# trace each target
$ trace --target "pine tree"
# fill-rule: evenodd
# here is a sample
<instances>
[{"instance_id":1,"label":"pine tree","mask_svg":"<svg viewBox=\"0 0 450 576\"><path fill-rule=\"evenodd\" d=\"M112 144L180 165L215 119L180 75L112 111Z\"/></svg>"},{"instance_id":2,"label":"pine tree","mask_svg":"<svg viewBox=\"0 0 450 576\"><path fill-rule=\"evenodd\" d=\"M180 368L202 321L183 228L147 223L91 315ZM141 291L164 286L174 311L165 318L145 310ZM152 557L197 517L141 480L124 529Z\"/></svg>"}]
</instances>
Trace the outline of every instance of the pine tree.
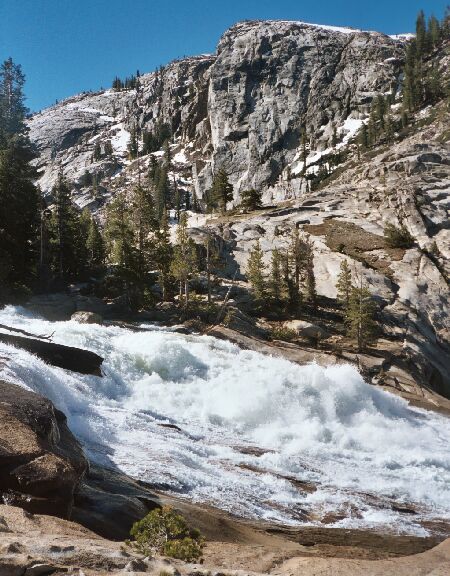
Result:
<instances>
[{"instance_id":1,"label":"pine tree","mask_svg":"<svg viewBox=\"0 0 450 576\"><path fill-rule=\"evenodd\" d=\"M175 192L174 197L175 219L179 222L180 218L181 204L181 194L176 182L176 181L175 177L173 180L174 188Z\"/></svg>"},{"instance_id":2,"label":"pine tree","mask_svg":"<svg viewBox=\"0 0 450 576\"><path fill-rule=\"evenodd\" d=\"M27 134L25 119L27 110L24 104L23 89L25 78L20 66L15 64L10 57L0 66L0 275L0 299L7 294L9 287L30 286L36 278L38 259L39 233L39 213L40 201L39 192L32 182L37 174L31 163L35 156Z\"/></svg>"},{"instance_id":3,"label":"pine tree","mask_svg":"<svg viewBox=\"0 0 450 576\"><path fill-rule=\"evenodd\" d=\"M173 256L173 248L170 241L170 231L167 210L164 209L161 219L160 224L157 229L155 234L154 249L154 258L158 273L159 281L161 288L163 301L167 301L169 292L171 280L171 264Z\"/></svg>"},{"instance_id":4,"label":"pine tree","mask_svg":"<svg viewBox=\"0 0 450 576\"><path fill-rule=\"evenodd\" d=\"M93 156L94 161L98 161L100 160L102 156L101 147L100 143L97 141L94 147L94 151Z\"/></svg>"},{"instance_id":5,"label":"pine tree","mask_svg":"<svg viewBox=\"0 0 450 576\"><path fill-rule=\"evenodd\" d=\"M171 271L173 275L179 282L179 288L180 304L184 293L184 304L187 309L189 302L189 281L192 276L196 274L197 270L197 255L195 245L192 239L188 235L188 217L186 212L182 212L176 234L177 242L174 248L174 254L171 266Z\"/></svg>"},{"instance_id":6,"label":"pine tree","mask_svg":"<svg viewBox=\"0 0 450 576\"><path fill-rule=\"evenodd\" d=\"M308 236L301 241L301 249L302 253L301 262L302 269L301 271L303 283L303 288L305 300L314 306L316 305L317 297L315 276L314 269L314 243Z\"/></svg>"},{"instance_id":7,"label":"pine tree","mask_svg":"<svg viewBox=\"0 0 450 576\"><path fill-rule=\"evenodd\" d=\"M379 124L381 129L383 129L385 124L385 116L387 109L387 104L385 99L383 95L379 94L378 94L375 101L376 115L376 119Z\"/></svg>"},{"instance_id":8,"label":"pine tree","mask_svg":"<svg viewBox=\"0 0 450 576\"><path fill-rule=\"evenodd\" d=\"M386 138L388 142L392 142L394 138L394 126L392 118L392 117L389 113L386 115L385 122L385 132Z\"/></svg>"},{"instance_id":9,"label":"pine tree","mask_svg":"<svg viewBox=\"0 0 450 576\"><path fill-rule=\"evenodd\" d=\"M424 99L426 103L434 104L440 100L445 94L444 84L442 78L438 65L435 65L430 67L430 68L424 82Z\"/></svg>"},{"instance_id":10,"label":"pine tree","mask_svg":"<svg viewBox=\"0 0 450 576\"><path fill-rule=\"evenodd\" d=\"M246 190L241 193L241 207L246 211L252 211L257 210L262 208L261 192L254 189Z\"/></svg>"},{"instance_id":11,"label":"pine tree","mask_svg":"<svg viewBox=\"0 0 450 576\"><path fill-rule=\"evenodd\" d=\"M214 176L211 190L209 195L208 202L210 208L214 208L218 207L222 213L226 213L227 203L233 201L233 187L229 182L228 175L222 167Z\"/></svg>"},{"instance_id":12,"label":"pine tree","mask_svg":"<svg viewBox=\"0 0 450 576\"><path fill-rule=\"evenodd\" d=\"M137 158L139 150L139 145L138 141L137 132L134 128L130 133L130 138L128 143L128 147L129 159L133 159Z\"/></svg>"},{"instance_id":13,"label":"pine tree","mask_svg":"<svg viewBox=\"0 0 450 576\"><path fill-rule=\"evenodd\" d=\"M53 275L59 280L64 282L82 276L86 270L87 258L86 238L87 234L87 218L82 219L78 210L71 200L71 192L68 184L60 171L56 185L52 192L55 202L50 222L50 249Z\"/></svg>"},{"instance_id":14,"label":"pine tree","mask_svg":"<svg viewBox=\"0 0 450 576\"><path fill-rule=\"evenodd\" d=\"M113 154L113 147L110 139L105 142L104 148L104 152L106 156L112 156Z\"/></svg>"},{"instance_id":15,"label":"pine tree","mask_svg":"<svg viewBox=\"0 0 450 576\"><path fill-rule=\"evenodd\" d=\"M404 109L410 112L414 111L419 100L420 89L418 85L418 75L417 66L418 56L415 40L409 43L407 50L405 67L404 71L403 92L403 105Z\"/></svg>"},{"instance_id":16,"label":"pine tree","mask_svg":"<svg viewBox=\"0 0 450 576\"><path fill-rule=\"evenodd\" d=\"M166 139L163 144L163 149L164 153L163 158L163 165L167 172L171 171L172 163L172 158L169 140L167 139Z\"/></svg>"},{"instance_id":17,"label":"pine tree","mask_svg":"<svg viewBox=\"0 0 450 576\"><path fill-rule=\"evenodd\" d=\"M3 62L0 68L0 134L5 138L25 133L25 125L24 121L28 111L24 103L23 87L25 82L25 78L20 65L16 65L11 57Z\"/></svg>"},{"instance_id":18,"label":"pine tree","mask_svg":"<svg viewBox=\"0 0 450 576\"><path fill-rule=\"evenodd\" d=\"M307 131L303 130L301 136L302 161L303 166L302 167L302 173L303 177L306 173L307 165L307 158L308 154L307 149L307 137L306 132Z\"/></svg>"},{"instance_id":19,"label":"pine tree","mask_svg":"<svg viewBox=\"0 0 450 576\"><path fill-rule=\"evenodd\" d=\"M289 293L285 271L283 268L284 261L282 252L278 249L273 249L272 252L269 285L270 296L272 301L276 306L287 302Z\"/></svg>"},{"instance_id":20,"label":"pine tree","mask_svg":"<svg viewBox=\"0 0 450 576\"><path fill-rule=\"evenodd\" d=\"M207 284L208 304L211 304L211 288L212 286L211 277L213 270L219 268L223 268L224 262L220 254L220 250L218 249L210 231L207 229L207 235L205 240L206 256L205 269L207 277Z\"/></svg>"},{"instance_id":21,"label":"pine tree","mask_svg":"<svg viewBox=\"0 0 450 576\"><path fill-rule=\"evenodd\" d=\"M194 213L200 212L200 208L196 191L194 187L192 191L192 197L191 208Z\"/></svg>"},{"instance_id":22,"label":"pine tree","mask_svg":"<svg viewBox=\"0 0 450 576\"><path fill-rule=\"evenodd\" d=\"M339 274L336 286L337 292L337 297L338 301L342 306L345 312L349 309L350 297L352 289L352 275L347 260L342 260L340 266L340 274Z\"/></svg>"},{"instance_id":23,"label":"pine tree","mask_svg":"<svg viewBox=\"0 0 450 576\"><path fill-rule=\"evenodd\" d=\"M124 192L120 192L114 198L107 208L107 213L105 233L107 237L109 258L112 264L116 265L116 273L122 284L124 291L129 303L130 303L135 280L136 280L136 263L134 246L135 242L130 207L128 203Z\"/></svg>"},{"instance_id":24,"label":"pine tree","mask_svg":"<svg viewBox=\"0 0 450 576\"><path fill-rule=\"evenodd\" d=\"M123 84L120 78L116 76L113 80L112 84L112 88L116 91L119 91L123 89Z\"/></svg>"},{"instance_id":25,"label":"pine tree","mask_svg":"<svg viewBox=\"0 0 450 576\"><path fill-rule=\"evenodd\" d=\"M349 301L349 305L346 314L347 331L348 335L356 341L358 350L360 352L365 349L368 344L373 340L376 332L376 324L375 319L376 305L368 288L363 284L362 277L358 286L352 288Z\"/></svg>"},{"instance_id":26,"label":"pine tree","mask_svg":"<svg viewBox=\"0 0 450 576\"><path fill-rule=\"evenodd\" d=\"M338 143L338 138L337 129L335 124L333 124L332 131L332 135L331 144L332 148L336 148L336 147Z\"/></svg>"},{"instance_id":27,"label":"pine tree","mask_svg":"<svg viewBox=\"0 0 450 576\"><path fill-rule=\"evenodd\" d=\"M292 280L294 289L298 297L300 293L300 279L302 263L302 258L301 243L298 228L294 227L292 231L290 247L288 253L290 275Z\"/></svg>"},{"instance_id":28,"label":"pine tree","mask_svg":"<svg viewBox=\"0 0 450 576\"><path fill-rule=\"evenodd\" d=\"M157 175L157 180L155 184L155 206L157 217L161 220L164 210L169 206L169 202L171 190L170 184L168 176L168 171L166 166L158 168Z\"/></svg>"},{"instance_id":29,"label":"pine tree","mask_svg":"<svg viewBox=\"0 0 450 576\"><path fill-rule=\"evenodd\" d=\"M141 291L144 292L146 277L151 267L152 253L152 240L151 235L154 234L158 226L155 211L153 197L149 189L139 185L134 189L131 200L131 215L133 231L135 242L136 272Z\"/></svg>"},{"instance_id":30,"label":"pine tree","mask_svg":"<svg viewBox=\"0 0 450 576\"><path fill-rule=\"evenodd\" d=\"M368 132L367 127L365 123L363 123L359 132L358 133L358 142L360 146L363 150L365 150L369 147Z\"/></svg>"},{"instance_id":31,"label":"pine tree","mask_svg":"<svg viewBox=\"0 0 450 576\"><path fill-rule=\"evenodd\" d=\"M90 216L86 245L88 254L88 260L89 270L95 273L103 268L105 261L106 252L104 240L97 223L94 218Z\"/></svg>"},{"instance_id":32,"label":"pine tree","mask_svg":"<svg viewBox=\"0 0 450 576\"><path fill-rule=\"evenodd\" d=\"M376 102L374 99L372 102L371 110L367 126L367 130L368 140L369 146L373 146L376 145L378 138L378 127L377 123L378 119Z\"/></svg>"},{"instance_id":33,"label":"pine tree","mask_svg":"<svg viewBox=\"0 0 450 576\"><path fill-rule=\"evenodd\" d=\"M428 19L428 38L427 42L430 49L435 48L438 44L441 38L441 27L438 19L433 15Z\"/></svg>"},{"instance_id":34,"label":"pine tree","mask_svg":"<svg viewBox=\"0 0 450 576\"><path fill-rule=\"evenodd\" d=\"M281 260L283 279L283 283L286 288L286 297L288 308L294 313L299 310L301 303L301 296L298 288L295 284L292 268L292 260L290 250L281 253Z\"/></svg>"},{"instance_id":35,"label":"pine tree","mask_svg":"<svg viewBox=\"0 0 450 576\"><path fill-rule=\"evenodd\" d=\"M423 58L426 51L427 45L427 33L425 17L423 10L421 10L417 16L416 25L416 38L415 38L417 50L417 54L419 59Z\"/></svg>"},{"instance_id":36,"label":"pine tree","mask_svg":"<svg viewBox=\"0 0 450 576\"><path fill-rule=\"evenodd\" d=\"M267 300L267 284L264 272L265 268L262 250L258 239L250 252L247 264L247 278L251 285L254 298L255 298L257 305L261 306Z\"/></svg>"}]
</instances>

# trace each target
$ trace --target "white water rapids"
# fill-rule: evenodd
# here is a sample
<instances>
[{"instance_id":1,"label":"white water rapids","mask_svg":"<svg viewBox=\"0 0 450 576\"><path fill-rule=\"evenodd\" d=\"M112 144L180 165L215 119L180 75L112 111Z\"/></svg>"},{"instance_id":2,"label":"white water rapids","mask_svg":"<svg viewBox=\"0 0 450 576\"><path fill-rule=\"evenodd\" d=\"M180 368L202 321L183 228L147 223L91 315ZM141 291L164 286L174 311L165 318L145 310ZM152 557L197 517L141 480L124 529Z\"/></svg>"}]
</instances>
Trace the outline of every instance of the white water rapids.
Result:
<instances>
[{"instance_id":1,"label":"white water rapids","mask_svg":"<svg viewBox=\"0 0 450 576\"><path fill-rule=\"evenodd\" d=\"M207 336L187 336L150 326L148 332L133 332L123 328L65 322L47 322L20 308L9 306L0 311L0 323L21 328L38 335L54 333L53 341L92 350L104 357L103 377L85 376L50 366L27 352L0 344L0 356L10 359L0 366L0 377L46 396L67 415L70 427L92 459L197 502L205 502L243 516L287 523L303 522L307 513L310 522L317 522L331 512L340 516L332 525L344 527L384 528L425 535L421 519L450 519L450 420L443 416L409 407L406 401L367 385L356 369L347 365L325 368L314 365L300 366L282 359L265 356ZM392 504L414 506L420 514L403 514L392 509ZM316 492L305 492L291 478L317 485ZM265 449L251 453L250 447Z\"/></svg>"}]
</instances>

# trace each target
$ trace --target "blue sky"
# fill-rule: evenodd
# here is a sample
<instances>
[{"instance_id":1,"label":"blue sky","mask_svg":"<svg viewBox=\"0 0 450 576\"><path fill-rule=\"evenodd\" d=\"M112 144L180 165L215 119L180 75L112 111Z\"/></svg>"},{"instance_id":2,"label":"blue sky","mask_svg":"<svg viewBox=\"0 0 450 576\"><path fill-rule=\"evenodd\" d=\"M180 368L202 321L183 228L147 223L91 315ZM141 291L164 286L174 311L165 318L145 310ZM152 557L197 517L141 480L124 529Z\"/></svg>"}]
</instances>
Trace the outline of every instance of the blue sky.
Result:
<instances>
[{"instance_id":1,"label":"blue sky","mask_svg":"<svg viewBox=\"0 0 450 576\"><path fill-rule=\"evenodd\" d=\"M125 76L136 71L147 72L178 57L214 51L219 38L225 29L237 21L245 19L288 19L377 30L390 34L414 30L415 17L420 8L441 18L448 0L222 0L218 2L201 0L0 0L0 55L1 61L10 56L23 67L27 77L26 93L28 105L33 111L52 104L56 101L84 90L109 87L114 75Z\"/></svg>"}]
</instances>

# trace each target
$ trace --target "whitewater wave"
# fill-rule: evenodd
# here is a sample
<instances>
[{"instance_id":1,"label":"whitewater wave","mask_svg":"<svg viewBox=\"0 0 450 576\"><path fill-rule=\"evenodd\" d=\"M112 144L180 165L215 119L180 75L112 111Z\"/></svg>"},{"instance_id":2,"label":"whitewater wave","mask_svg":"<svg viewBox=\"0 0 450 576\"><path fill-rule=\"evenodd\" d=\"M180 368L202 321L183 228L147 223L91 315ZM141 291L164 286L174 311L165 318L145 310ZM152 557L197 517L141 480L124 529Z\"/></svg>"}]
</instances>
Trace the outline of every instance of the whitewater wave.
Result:
<instances>
[{"instance_id":1,"label":"whitewater wave","mask_svg":"<svg viewBox=\"0 0 450 576\"><path fill-rule=\"evenodd\" d=\"M21 308L7 307L0 311L0 323L16 326L36 334L53 333L53 341L92 350L104 357L104 378L75 374L47 365L27 352L0 344L0 353L11 358L0 370L0 376L48 397L67 415L69 424L93 460L105 465L114 466L135 477L200 502L207 502L240 515L287 523L302 521L317 522L333 512L335 525L347 527L389 526L399 530L425 534L419 523L422 518L450 518L450 430L448 418L409 407L406 401L368 385L354 367L346 365L324 368L313 364L302 366L242 349L232 344L206 336L187 336L150 326L146 332L133 332L124 328L63 322L46 322ZM413 504L420 514L406 518L391 503ZM315 491L299 489L299 481L316 487Z\"/></svg>"}]
</instances>

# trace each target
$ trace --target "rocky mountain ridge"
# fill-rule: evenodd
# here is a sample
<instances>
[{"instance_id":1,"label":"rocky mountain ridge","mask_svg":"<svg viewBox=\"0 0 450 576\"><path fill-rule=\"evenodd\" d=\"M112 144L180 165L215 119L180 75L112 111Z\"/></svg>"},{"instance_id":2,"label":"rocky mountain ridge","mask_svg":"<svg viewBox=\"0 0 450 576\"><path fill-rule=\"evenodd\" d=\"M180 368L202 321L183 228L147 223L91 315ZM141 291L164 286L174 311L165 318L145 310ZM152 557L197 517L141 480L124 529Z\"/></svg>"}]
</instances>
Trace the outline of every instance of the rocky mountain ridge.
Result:
<instances>
[{"instance_id":1,"label":"rocky mountain ridge","mask_svg":"<svg viewBox=\"0 0 450 576\"><path fill-rule=\"evenodd\" d=\"M310 138L310 157L327 148L335 127L341 139L354 133L369 110L372 98L379 93L390 93L398 89L404 52L404 39L392 38L381 33L326 27L286 21L252 21L236 24L222 36L215 55L207 55L175 61L154 73L141 76L138 89L119 91L109 90L75 96L37 114L30 121L30 135L40 154L39 164L41 189L50 192L60 166L66 177L75 185L80 205L90 203L89 190L83 183L84 173L97 174L101 192L107 197L116 187L116 181L128 182L130 167L127 157L127 145L132 129L152 130L158 121L170 124L173 136L175 157L187 178L179 184L194 188L200 198L210 186L213 172L222 166L228 171L238 200L240 191L253 187L263 188L267 200L279 200L299 195L306 185L304 179L288 180L288 172L295 172L299 164L301 131L305 129ZM102 149L109 139L114 153L99 160L93 160L94 145L100 142Z\"/></svg>"}]
</instances>

